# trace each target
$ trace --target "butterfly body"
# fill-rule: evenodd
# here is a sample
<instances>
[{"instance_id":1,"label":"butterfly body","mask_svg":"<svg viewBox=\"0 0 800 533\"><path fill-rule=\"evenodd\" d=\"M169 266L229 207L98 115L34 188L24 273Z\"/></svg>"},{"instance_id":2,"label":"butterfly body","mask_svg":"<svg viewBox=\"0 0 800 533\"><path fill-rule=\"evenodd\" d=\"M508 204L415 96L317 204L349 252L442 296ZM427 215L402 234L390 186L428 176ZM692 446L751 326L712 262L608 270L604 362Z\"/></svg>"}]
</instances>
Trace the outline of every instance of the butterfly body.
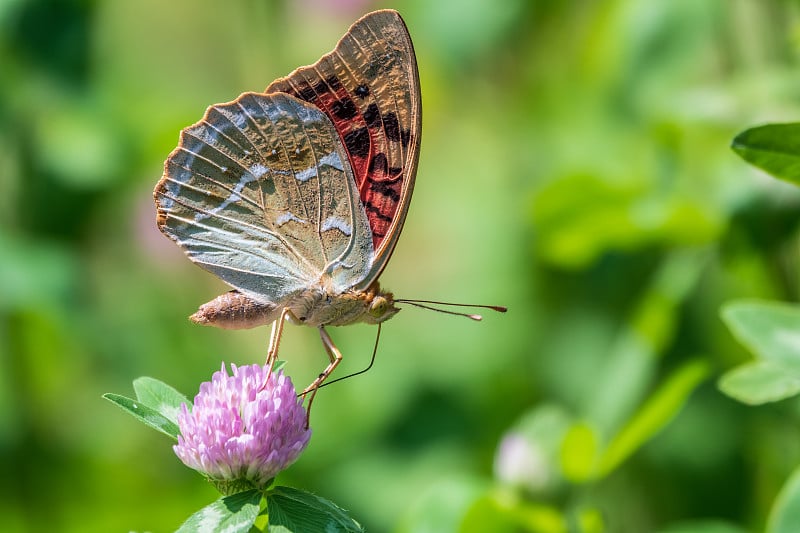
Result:
<instances>
[{"instance_id":1,"label":"butterfly body","mask_svg":"<svg viewBox=\"0 0 800 533\"><path fill-rule=\"evenodd\" d=\"M232 330L274 323L268 358L275 359L284 319L318 328L331 363L307 391L321 383L342 357L323 328L362 322L377 325L398 313L391 293L380 290L378 279L394 250L410 204L419 153L421 129L421 104L416 59L406 26L397 12L385 9L365 15L352 26L334 49L313 65L300 68L269 85L264 93L244 93L234 101L209 107L201 120L181 132L180 143L165 162L164 174L154 190L158 228L181 247L191 260L235 289L201 306L191 320Z\"/></svg>"},{"instance_id":2,"label":"butterfly body","mask_svg":"<svg viewBox=\"0 0 800 533\"><path fill-rule=\"evenodd\" d=\"M261 302L248 297L237 291L230 291L201 306L190 318L193 322L228 329L247 329L272 323L278 319L283 309L288 309L292 312L287 316L292 322L315 327L348 325L356 323L378 324L390 318L400 310L394 306L392 293L381 291L377 282L366 291L355 290L351 289L341 293L323 285L306 289L279 305L269 302Z\"/></svg>"}]
</instances>

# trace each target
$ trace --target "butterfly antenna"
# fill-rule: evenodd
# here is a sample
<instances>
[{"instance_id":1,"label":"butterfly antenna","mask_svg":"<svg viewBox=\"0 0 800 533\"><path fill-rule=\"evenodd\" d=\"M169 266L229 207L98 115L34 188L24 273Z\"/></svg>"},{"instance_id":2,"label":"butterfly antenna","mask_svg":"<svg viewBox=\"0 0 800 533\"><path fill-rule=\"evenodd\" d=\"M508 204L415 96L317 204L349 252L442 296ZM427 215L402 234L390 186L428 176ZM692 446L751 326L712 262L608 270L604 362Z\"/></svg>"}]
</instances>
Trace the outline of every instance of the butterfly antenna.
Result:
<instances>
[{"instance_id":1,"label":"butterfly antenna","mask_svg":"<svg viewBox=\"0 0 800 533\"><path fill-rule=\"evenodd\" d=\"M372 354L371 359L367 367L361 370L326 382L319 386L317 390L324 387L331 385L337 382L357 376L361 374L365 373L371 369L375 361L378 347L382 323L377 323L378 327L374 346Z\"/></svg>"},{"instance_id":2,"label":"butterfly antenna","mask_svg":"<svg viewBox=\"0 0 800 533\"><path fill-rule=\"evenodd\" d=\"M507 308L503 306L498 306L478 304L464 304L425 300L395 299L395 303L404 303L421 308L438 312L458 316L462 316L477 321L482 321L482 315L476 314L463 313L430 306L425 304L443 305L447 306L481 308L503 313L507 312Z\"/></svg>"}]
</instances>

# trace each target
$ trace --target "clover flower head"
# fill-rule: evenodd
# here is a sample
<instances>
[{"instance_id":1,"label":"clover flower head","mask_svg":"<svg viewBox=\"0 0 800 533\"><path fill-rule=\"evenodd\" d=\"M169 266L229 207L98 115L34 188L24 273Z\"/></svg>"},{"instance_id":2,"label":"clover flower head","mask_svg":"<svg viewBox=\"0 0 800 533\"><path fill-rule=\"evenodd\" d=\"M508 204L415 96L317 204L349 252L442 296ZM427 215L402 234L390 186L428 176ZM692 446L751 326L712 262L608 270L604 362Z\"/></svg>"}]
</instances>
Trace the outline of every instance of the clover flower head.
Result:
<instances>
[{"instance_id":1,"label":"clover flower head","mask_svg":"<svg viewBox=\"0 0 800 533\"><path fill-rule=\"evenodd\" d=\"M202 384L190 411L184 403L178 416L180 432L174 451L184 464L204 474L224 492L231 492L225 488L265 488L277 474L293 463L308 444L312 432L306 426L306 412L289 377L278 371L271 372L269 366L252 365L239 367L231 363L232 375L228 375L223 362L221 370L214 373L211 381Z\"/></svg>"}]
</instances>

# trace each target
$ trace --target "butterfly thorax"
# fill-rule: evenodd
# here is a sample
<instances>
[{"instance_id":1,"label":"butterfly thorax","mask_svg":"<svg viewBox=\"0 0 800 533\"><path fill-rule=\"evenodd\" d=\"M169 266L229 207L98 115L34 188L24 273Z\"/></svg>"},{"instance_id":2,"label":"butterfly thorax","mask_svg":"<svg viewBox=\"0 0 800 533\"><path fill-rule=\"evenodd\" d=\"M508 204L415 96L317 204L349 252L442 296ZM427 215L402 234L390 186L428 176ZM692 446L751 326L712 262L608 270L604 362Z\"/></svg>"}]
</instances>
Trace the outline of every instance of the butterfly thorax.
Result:
<instances>
[{"instance_id":1,"label":"butterfly thorax","mask_svg":"<svg viewBox=\"0 0 800 533\"><path fill-rule=\"evenodd\" d=\"M390 318L400 310L394 306L392 293L382 291L376 281L366 290L350 289L344 292L338 292L334 290L327 284L322 284L304 291L286 305L292 312L290 319L295 322L312 326L339 326L362 322L370 324L377 324Z\"/></svg>"}]
</instances>

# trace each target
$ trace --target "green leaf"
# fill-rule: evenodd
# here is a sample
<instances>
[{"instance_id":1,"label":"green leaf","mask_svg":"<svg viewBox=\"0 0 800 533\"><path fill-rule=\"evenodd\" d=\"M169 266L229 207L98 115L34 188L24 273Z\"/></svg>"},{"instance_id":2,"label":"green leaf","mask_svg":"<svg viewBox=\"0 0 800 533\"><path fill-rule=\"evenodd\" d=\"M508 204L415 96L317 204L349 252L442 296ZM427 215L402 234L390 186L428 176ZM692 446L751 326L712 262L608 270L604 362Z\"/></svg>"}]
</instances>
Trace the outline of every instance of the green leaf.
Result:
<instances>
[{"instance_id":1,"label":"green leaf","mask_svg":"<svg viewBox=\"0 0 800 533\"><path fill-rule=\"evenodd\" d=\"M323 531L327 533L346 532L360 532L364 531L361 525L346 514L344 510L327 500L307 492L292 488L279 486L267 492L267 507L269 520L268 531L272 533L297 533L309 531Z\"/></svg>"},{"instance_id":2,"label":"green leaf","mask_svg":"<svg viewBox=\"0 0 800 533\"><path fill-rule=\"evenodd\" d=\"M561 466L565 477L574 482L579 483L595 480L607 475L669 423L684 405L690 395L709 373L708 365L700 359L688 362L671 374L664 384L652 395L604 449L600 449L600 437L592 427L585 423L574 425L566 435L562 444L561 457Z\"/></svg>"},{"instance_id":3,"label":"green leaf","mask_svg":"<svg viewBox=\"0 0 800 533\"><path fill-rule=\"evenodd\" d=\"M742 402L753 405L780 400L796 395L800 390L800 306L781 303L762 301L740 301L727 304L722 310L722 317L735 337L751 351L759 360L741 366L730 371L720 378L719 387L726 394Z\"/></svg>"},{"instance_id":4,"label":"green leaf","mask_svg":"<svg viewBox=\"0 0 800 533\"><path fill-rule=\"evenodd\" d=\"M175 423L156 410L143 404L137 400L135 400L116 394L108 393L103 395L103 398L107 399L150 427L159 431L171 437L176 440L179 433L179 429L176 423Z\"/></svg>"},{"instance_id":5,"label":"green leaf","mask_svg":"<svg viewBox=\"0 0 800 533\"><path fill-rule=\"evenodd\" d=\"M666 382L653 394L611 442L600 460L598 476L605 476L670 422L683 406L692 392L708 375L709 369L707 364L699 359L688 362L670 375Z\"/></svg>"},{"instance_id":6,"label":"green leaf","mask_svg":"<svg viewBox=\"0 0 800 533\"><path fill-rule=\"evenodd\" d=\"M724 374L719 381L719 387L722 392L746 404L755 405L781 400L795 395L800 392L800 373L794 372L779 364L769 361L756 361L738 367Z\"/></svg>"},{"instance_id":7,"label":"green leaf","mask_svg":"<svg viewBox=\"0 0 800 533\"><path fill-rule=\"evenodd\" d=\"M753 300L732 302L722 307L722 318L737 339L758 357L800 370L800 306L775 302Z\"/></svg>"},{"instance_id":8,"label":"green leaf","mask_svg":"<svg viewBox=\"0 0 800 533\"><path fill-rule=\"evenodd\" d=\"M800 521L800 468L796 468L780 491L771 510L766 529L767 533L792 533L796 532Z\"/></svg>"},{"instance_id":9,"label":"green leaf","mask_svg":"<svg viewBox=\"0 0 800 533\"><path fill-rule=\"evenodd\" d=\"M247 533L255 522L259 514L259 506L262 496L260 491L254 489L224 497L205 507L188 518L177 531L177 533L191 533L200 531L204 532Z\"/></svg>"},{"instance_id":10,"label":"green leaf","mask_svg":"<svg viewBox=\"0 0 800 533\"><path fill-rule=\"evenodd\" d=\"M185 396L170 386L158 380L148 377L141 377L133 381L133 386L138 400L141 404L145 405L155 410L163 415L171 421L177 424L177 416L180 410L181 404L186 403L187 407L191 408L192 404Z\"/></svg>"},{"instance_id":11,"label":"green leaf","mask_svg":"<svg viewBox=\"0 0 800 533\"><path fill-rule=\"evenodd\" d=\"M771 174L777 178L791 182L795 184L800 184L800 123L787 123L785 124L770 124L745 130L734 138L731 146L734 151L749 163Z\"/></svg>"},{"instance_id":12,"label":"green leaf","mask_svg":"<svg viewBox=\"0 0 800 533\"><path fill-rule=\"evenodd\" d=\"M800 390L800 307L784 303L763 301L740 301L727 304L722 309L722 318L738 341L745 345L759 360L743 365L728 372L719 379L719 389L729 396L747 404L754 405L781 400L796 395Z\"/></svg>"}]
</instances>

